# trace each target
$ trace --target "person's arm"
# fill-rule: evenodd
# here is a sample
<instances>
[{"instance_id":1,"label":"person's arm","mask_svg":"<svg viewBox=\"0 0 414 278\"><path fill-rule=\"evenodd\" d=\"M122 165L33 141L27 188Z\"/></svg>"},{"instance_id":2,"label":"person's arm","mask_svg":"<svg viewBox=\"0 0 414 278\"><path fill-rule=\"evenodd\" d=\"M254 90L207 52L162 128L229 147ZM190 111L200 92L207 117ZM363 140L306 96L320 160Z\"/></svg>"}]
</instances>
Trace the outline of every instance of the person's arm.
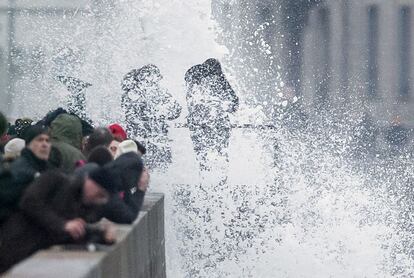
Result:
<instances>
[{"instance_id":1,"label":"person's arm","mask_svg":"<svg viewBox=\"0 0 414 278\"><path fill-rule=\"evenodd\" d=\"M104 228L94 225L86 225L85 232L85 236L82 240L83 243L90 243L105 244L110 245L115 243L116 241L115 234L111 227L102 227Z\"/></svg>"},{"instance_id":2,"label":"person's arm","mask_svg":"<svg viewBox=\"0 0 414 278\"><path fill-rule=\"evenodd\" d=\"M106 205L102 207L100 215L115 223L122 224L129 224L133 223L136 218L138 214L135 208L131 207L117 196L112 196Z\"/></svg>"},{"instance_id":3,"label":"person's arm","mask_svg":"<svg viewBox=\"0 0 414 278\"><path fill-rule=\"evenodd\" d=\"M139 189L138 189L134 192L130 192L125 194L125 198L124 201L125 203L129 208L135 216L134 221L138 215L139 211L141 210L145 195L145 192L144 192Z\"/></svg>"},{"instance_id":4,"label":"person's arm","mask_svg":"<svg viewBox=\"0 0 414 278\"><path fill-rule=\"evenodd\" d=\"M174 120L178 118L180 116L182 109L181 105L176 101L173 99L172 95L166 91L164 92L165 96L165 101L163 105L165 106L165 115L167 120Z\"/></svg>"}]
</instances>

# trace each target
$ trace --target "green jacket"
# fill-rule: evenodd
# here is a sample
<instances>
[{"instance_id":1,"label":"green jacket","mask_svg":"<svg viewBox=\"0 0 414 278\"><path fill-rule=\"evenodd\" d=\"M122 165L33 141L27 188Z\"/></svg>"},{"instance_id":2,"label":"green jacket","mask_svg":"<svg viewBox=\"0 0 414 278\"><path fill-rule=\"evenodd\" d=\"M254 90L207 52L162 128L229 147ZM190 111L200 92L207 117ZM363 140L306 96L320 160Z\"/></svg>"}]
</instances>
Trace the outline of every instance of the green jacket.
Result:
<instances>
[{"instance_id":1,"label":"green jacket","mask_svg":"<svg viewBox=\"0 0 414 278\"><path fill-rule=\"evenodd\" d=\"M81 149L82 137L82 128L81 121L75 116L67 114L61 114L52 122L50 127L51 131L52 145L57 149L58 153L54 152L51 153L51 160L61 160L61 168L64 172L68 173L72 173L74 171L76 162L80 160L86 160L80 149ZM59 158L53 157L59 155Z\"/></svg>"}]
</instances>

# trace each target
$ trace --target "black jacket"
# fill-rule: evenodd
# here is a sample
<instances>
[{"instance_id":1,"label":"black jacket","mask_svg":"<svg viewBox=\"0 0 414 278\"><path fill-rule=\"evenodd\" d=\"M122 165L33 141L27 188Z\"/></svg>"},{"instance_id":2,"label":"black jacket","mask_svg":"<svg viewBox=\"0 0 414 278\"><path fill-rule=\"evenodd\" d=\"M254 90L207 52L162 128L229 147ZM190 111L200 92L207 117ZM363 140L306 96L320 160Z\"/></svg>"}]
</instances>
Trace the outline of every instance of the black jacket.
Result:
<instances>
[{"instance_id":1,"label":"black jacket","mask_svg":"<svg viewBox=\"0 0 414 278\"><path fill-rule=\"evenodd\" d=\"M113 222L121 224L130 224L134 222L137 217L140 210L142 206L145 195L145 192L138 190L134 193L130 192L125 193L122 199L117 193L111 197L109 201L100 211L99 217L104 217Z\"/></svg>"},{"instance_id":2,"label":"black jacket","mask_svg":"<svg viewBox=\"0 0 414 278\"><path fill-rule=\"evenodd\" d=\"M12 212L16 210L20 199L27 186L38 176L43 172L50 168L48 162L40 159L35 156L32 151L26 148L21 152L21 156L14 161L10 166L9 175L2 175L0 182L0 222L9 216Z\"/></svg>"},{"instance_id":3,"label":"black jacket","mask_svg":"<svg viewBox=\"0 0 414 278\"><path fill-rule=\"evenodd\" d=\"M56 244L75 243L68 233L63 229L66 221L78 218L82 218L88 222L94 222L98 220L97 213L98 207L87 207L82 204L82 196L83 178L73 179L57 171L50 171L43 174L30 185L25 192L20 203L20 210L11 215L0 227L0 273L5 271L14 264L24 259L39 250L44 249ZM94 241L95 242L104 243L104 235L103 230L88 228L86 236L77 243Z\"/></svg>"},{"instance_id":4,"label":"black jacket","mask_svg":"<svg viewBox=\"0 0 414 278\"><path fill-rule=\"evenodd\" d=\"M114 161L106 165L105 167L115 178L117 186L117 191L123 193L123 198L120 198L119 194L113 195L107 205L103 207L102 216L112 221L117 223L130 224L136 219L140 210L144 199L145 193L137 189L136 187L144 169L143 163L140 157L133 152L124 154Z\"/></svg>"}]
</instances>

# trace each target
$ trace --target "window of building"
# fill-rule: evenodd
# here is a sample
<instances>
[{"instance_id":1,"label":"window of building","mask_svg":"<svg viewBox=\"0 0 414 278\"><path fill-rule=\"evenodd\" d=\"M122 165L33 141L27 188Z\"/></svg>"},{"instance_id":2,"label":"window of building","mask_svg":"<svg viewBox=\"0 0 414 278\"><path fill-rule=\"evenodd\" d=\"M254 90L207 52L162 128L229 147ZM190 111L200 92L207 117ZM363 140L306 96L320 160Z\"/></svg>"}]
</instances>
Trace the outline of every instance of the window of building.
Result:
<instances>
[{"instance_id":1,"label":"window of building","mask_svg":"<svg viewBox=\"0 0 414 278\"><path fill-rule=\"evenodd\" d=\"M378 53L379 31L379 8L376 6L370 6L368 9L368 77L367 96L371 99L378 97Z\"/></svg>"},{"instance_id":2,"label":"window of building","mask_svg":"<svg viewBox=\"0 0 414 278\"><path fill-rule=\"evenodd\" d=\"M405 100L409 99L410 95L411 88L410 83L411 70L410 66L411 58L411 8L408 6L404 6L400 8L399 15L399 28L398 32L399 36L399 96L401 100Z\"/></svg>"}]
</instances>

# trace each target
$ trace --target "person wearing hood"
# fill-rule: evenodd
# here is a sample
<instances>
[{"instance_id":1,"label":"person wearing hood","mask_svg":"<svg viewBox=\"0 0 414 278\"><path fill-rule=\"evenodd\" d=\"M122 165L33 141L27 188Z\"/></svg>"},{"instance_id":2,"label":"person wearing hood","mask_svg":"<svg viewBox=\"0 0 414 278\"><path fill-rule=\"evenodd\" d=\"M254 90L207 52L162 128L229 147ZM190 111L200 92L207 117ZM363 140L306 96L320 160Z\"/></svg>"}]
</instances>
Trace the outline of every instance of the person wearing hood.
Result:
<instances>
[{"instance_id":1,"label":"person wearing hood","mask_svg":"<svg viewBox=\"0 0 414 278\"><path fill-rule=\"evenodd\" d=\"M52 153L52 160L55 156L60 155L61 159L61 168L64 172L68 173L72 173L75 168L76 162L80 160L86 160L85 156L81 153L82 137L82 127L81 122L78 117L72 115L66 114L61 114L54 119L51 123L50 128L51 132L52 144L58 153Z\"/></svg>"},{"instance_id":2,"label":"person wearing hood","mask_svg":"<svg viewBox=\"0 0 414 278\"><path fill-rule=\"evenodd\" d=\"M171 150L169 145L167 121L171 121L177 119L181 113L181 107L178 103L166 89L162 87L161 82L163 78L158 67L154 65L146 65L141 68L133 70L125 75L122 82L122 88L123 92L122 96L121 105L125 113L127 133L131 139L138 140L145 143L147 150L146 164L152 168L165 168L171 161Z\"/></svg>"},{"instance_id":3,"label":"person wearing hood","mask_svg":"<svg viewBox=\"0 0 414 278\"><path fill-rule=\"evenodd\" d=\"M48 131L44 128L39 126L32 126L26 130L25 135L26 148L22 150L20 157L15 160L10 166L10 175L6 175L7 179L0 181L0 222L7 218L11 213L16 210L20 199L24 191L30 183L34 181L42 173L51 168L48 162L51 148Z\"/></svg>"},{"instance_id":4,"label":"person wearing hood","mask_svg":"<svg viewBox=\"0 0 414 278\"><path fill-rule=\"evenodd\" d=\"M12 265L28 257L37 251L59 244L83 244L91 242L105 244L111 244L116 240L113 231L107 228L102 228L89 225L88 223L94 223L99 220L98 213L100 208L108 202L110 194L114 192L115 183L108 171L98 166L86 176L80 177L70 177L59 171L49 171L44 173L29 186L22 197L18 210L0 225L0 273L7 271Z\"/></svg>"},{"instance_id":5,"label":"person wearing hood","mask_svg":"<svg viewBox=\"0 0 414 278\"><path fill-rule=\"evenodd\" d=\"M221 68L220 62L216 59L211 58L207 60L202 64L194 66L187 71L185 77L187 92L186 96L189 113L187 117L187 121L197 158L202 170L209 170L207 158L208 153L213 152L218 152L218 155L223 156L228 160L228 156L227 152L231 130L230 115L237 111L239 104L239 100L226 78Z\"/></svg>"},{"instance_id":6,"label":"person wearing hood","mask_svg":"<svg viewBox=\"0 0 414 278\"><path fill-rule=\"evenodd\" d=\"M82 143L81 150L83 150L83 147L89 135L93 133L94 129L94 128L91 121L87 121L79 117L78 115L71 113L60 107L47 113L45 117L43 119L36 123L36 125L39 125L44 126L50 128L53 121L60 115L64 114L68 114L76 117L81 121L82 129Z\"/></svg>"},{"instance_id":7,"label":"person wearing hood","mask_svg":"<svg viewBox=\"0 0 414 278\"><path fill-rule=\"evenodd\" d=\"M120 156L115 160L104 167L106 169L114 176L117 181L119 194L110 200L105 207L103 213L104 217L117 223L130 224L136 219L142 206L149 181L149 175L147 170L146 170L140 157L136 152L128 152ZM126 206L126 208L120 205L120 199Z\"/></svg>"}]
</instances>

